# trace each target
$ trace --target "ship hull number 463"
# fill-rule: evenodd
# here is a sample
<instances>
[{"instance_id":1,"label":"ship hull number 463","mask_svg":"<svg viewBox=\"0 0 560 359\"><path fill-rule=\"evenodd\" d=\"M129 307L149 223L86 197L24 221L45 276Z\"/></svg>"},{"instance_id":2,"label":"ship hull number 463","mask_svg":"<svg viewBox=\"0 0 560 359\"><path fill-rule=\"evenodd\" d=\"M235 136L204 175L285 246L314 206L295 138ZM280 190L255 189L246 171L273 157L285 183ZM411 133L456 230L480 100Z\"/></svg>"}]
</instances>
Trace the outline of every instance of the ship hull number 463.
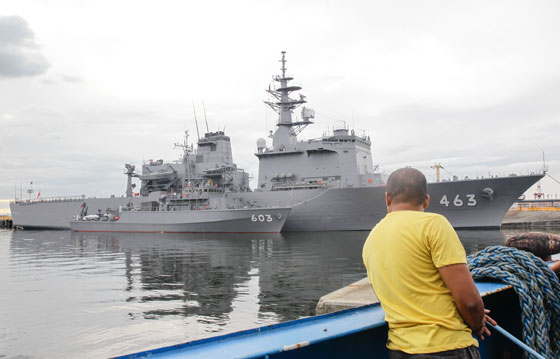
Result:
<instances>
[{"instance_id":1,"label":"ship hull number 463","mask_svg":"<svg viewBox=\"0 0 560 359\"><path fill-rule=\"evenodd\" d=\"M451 206L460 207L465 206L463 205L470 206L476 206L477 204L476 197L475 199L475 194L467 194L463 196L462 196L458 194L454 196L456 197L451 196L450 195L449 200L447 195L443 195L439 203L444 206L447 207Z\"/></svg>"}]
</instances>

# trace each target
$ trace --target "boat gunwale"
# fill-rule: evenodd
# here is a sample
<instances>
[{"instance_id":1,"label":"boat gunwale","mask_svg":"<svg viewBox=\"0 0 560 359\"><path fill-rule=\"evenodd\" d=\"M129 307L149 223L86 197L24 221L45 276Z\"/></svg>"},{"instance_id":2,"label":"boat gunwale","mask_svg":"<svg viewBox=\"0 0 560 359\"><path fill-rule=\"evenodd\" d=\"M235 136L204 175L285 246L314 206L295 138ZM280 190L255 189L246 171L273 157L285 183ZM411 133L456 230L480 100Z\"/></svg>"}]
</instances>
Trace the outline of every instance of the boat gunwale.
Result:
<instances>
[{"instance_id":1,"label":"boat gunwale","mask_svg":"<svg viewBox=\"0 0 560 359\"><path fill-rule=\"evenodd\" d=\"M130 359L170 354L171 351L178 350L177 355L181 354L184 350L192 349L193 358L199 357L200 351L204 351L201 357L214 357L205 350L209 348L223 354L224 350L223 345L236 346L237 341L244 337L250 340L257 334L265 334L257 340L265 344L257 349L251 345L247 345L247 351L243 353L237 352L235 357L250 358L256 358L306 346L354 334L362 331L387 325L384 319L384 312L379 302L367 305L326 314L298 319L289 321L235 332L192 341L116 357L113 359ZM474 281L482 297L488 296L496 293L511 290L511 286L500 282L492 281ZM283 345L277 344L284 336L288 336L288 330L310 330L318 326L326 326L318 333L308 334L309 339L300 340L294 343L289 341ZM347 326L343 328L332 324L332 320L341 322L348 320L350 316L357 317L358 321L352 321L351 330ZM335 328L332 335L329 331L331 326ZM222 344L212 348L209 344ZM377 321L370 321L371 317L375 317ZM329 333L321 337L320 333ZM278 336L273 341L271 336ZM381 315L381 319L377 318Z\"/></svg>"}]
</instances>

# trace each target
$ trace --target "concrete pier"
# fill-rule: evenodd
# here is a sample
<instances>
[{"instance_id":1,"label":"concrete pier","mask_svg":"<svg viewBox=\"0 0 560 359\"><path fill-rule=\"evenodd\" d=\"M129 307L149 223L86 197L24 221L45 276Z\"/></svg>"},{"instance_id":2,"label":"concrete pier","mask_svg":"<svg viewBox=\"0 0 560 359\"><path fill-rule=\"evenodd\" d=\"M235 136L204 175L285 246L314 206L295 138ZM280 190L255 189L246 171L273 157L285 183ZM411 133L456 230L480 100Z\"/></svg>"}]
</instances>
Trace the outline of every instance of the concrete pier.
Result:
<instances>
[{"instance_id":1,"label":"concrete pier","mask_svg":"<svg viewBox=\"0 0 560 359\"><path fill-rule=\"evenodd\" d=\"M374 292L372 287L367 278L365 278L340 289L339 289L320 298L316 308L316 315L323 314L375 303L379 302Z\"/></svg>"},{"instance_id":2,"label":"concrete pier","mask_svg":"<svg viewBox=\"0 0 560 359\"><path fill-rule=\"evenodd\" d=\"M511 209L506 215L502 223L502 228L507 229L522 229L545 228L560 228L560 208L530 208L532 209L524 208L517 208L515 209Z\"/></svg>"}]
</instances>

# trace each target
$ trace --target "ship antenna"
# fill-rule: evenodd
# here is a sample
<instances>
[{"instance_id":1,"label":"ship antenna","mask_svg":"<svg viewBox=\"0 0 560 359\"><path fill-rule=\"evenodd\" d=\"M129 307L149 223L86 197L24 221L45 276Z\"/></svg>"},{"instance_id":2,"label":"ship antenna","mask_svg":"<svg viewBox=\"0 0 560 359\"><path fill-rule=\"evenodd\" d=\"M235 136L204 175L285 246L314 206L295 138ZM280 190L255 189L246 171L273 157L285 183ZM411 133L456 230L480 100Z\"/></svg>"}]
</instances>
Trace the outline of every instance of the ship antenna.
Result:
<instances>
[{"instance_id":1,"label":"ship antenna","mask_svg":"<svg viewBox=\"0 0 560 359\"><path fill-rule=\"evenodd\" d=\"M207 131L207 133L211 132L209 131L207 119L205 109L204 101L202 101L203 108L205 120Z\"/></svg>"},{"instance_id":2,"label":"ship antenna","mask_svg":"<svg viewBox=\"0 0 560 359\"><path fill-rule=\"evenodd\" d=\"M197 138L200 139L199 130L197 120L195 107L194 102L193 100L193 110L195 122L196 127L197 131Z\"/></svg>"},{"instance_id":3,"label":"ship antenna","mask_svg":"<svg viewBox=\"0 0 560 359\"><path fill-rule=\"evenodd\" d=\"M541 169L543 174L547 174L548 168L546 164L545 157L545 153L543 150L542 154L543 160L543 164Z\"/></svg>"},{"instance_id":4,"label":"ship antenna","mask_svg":"<svg viewBox=\"0 0 560 359\"><path fill-rule=\"evenodd\" d=\"M286 63L285 56L286 51L281 51L282 57L283 58L279 61L282 62L282 68L281 66L282 73L282 77L285 78L286 76L286 72L287 68L285 66Z\"/></svg>"}]
</instances>

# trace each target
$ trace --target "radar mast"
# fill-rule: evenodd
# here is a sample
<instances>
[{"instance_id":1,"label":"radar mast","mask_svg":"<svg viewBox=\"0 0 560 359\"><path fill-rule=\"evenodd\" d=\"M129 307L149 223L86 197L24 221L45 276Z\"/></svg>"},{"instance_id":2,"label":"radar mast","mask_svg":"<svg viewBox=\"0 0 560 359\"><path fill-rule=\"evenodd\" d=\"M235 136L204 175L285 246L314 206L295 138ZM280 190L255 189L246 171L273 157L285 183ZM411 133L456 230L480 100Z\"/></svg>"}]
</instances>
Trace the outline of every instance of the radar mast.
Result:
<instances>
[{"instance_id":1,"label":"radar mast","mask_svg":"<svg viewBox=\"0 0 560 359\"><path fill-rule=\"evenodd\" d=\"M282 51L282 57L280 61L282 64L281 71L282 75L273 76L273 81L278 82L281 86L274 88L269 87L266 91L274 98L274 101L265 101L265 103L275 111L279 115L277 124L277 128L273 135L273 146L275 150L283 150L291 145L295 145L297 141L297 135L302 132L307 125L311 124L314 117L314 110L304 107L302 109L302 121L292 121L292 114L295 109L301 105L307 102L304 95L299 94L299 99L294 99L290 97L291 93L303 89L299 86L289 86L288 83L294 78L286 76L286 64L285 51Z\"/></svg>"}]
</instances>

